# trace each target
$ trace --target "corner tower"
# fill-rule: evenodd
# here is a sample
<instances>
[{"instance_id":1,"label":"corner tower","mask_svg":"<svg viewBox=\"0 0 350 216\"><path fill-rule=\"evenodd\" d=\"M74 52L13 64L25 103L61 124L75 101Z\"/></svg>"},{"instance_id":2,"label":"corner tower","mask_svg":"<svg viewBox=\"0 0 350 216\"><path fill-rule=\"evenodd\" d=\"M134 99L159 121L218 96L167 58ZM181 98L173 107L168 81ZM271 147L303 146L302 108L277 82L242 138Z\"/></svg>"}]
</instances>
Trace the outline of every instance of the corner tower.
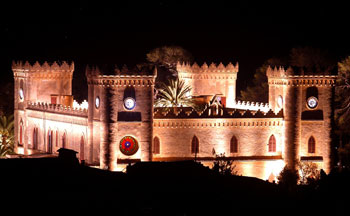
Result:
<instances>
[{"instance_id":1,"label":"corner tower","mask_svg":"<svg viewBox=\"0 0 350 216\"><path fill-rule=\"evenodd\" d=\"M21 62L12 62L12 70L14 74L14 102L15 140L15 148L18 153L18 146L23 146L24 143L27 143L28 138L26 128L27 123L26 116L26 110L29 102L35 102L52 103L52 97L62 96L68 98L69 103L73 103L72 96L72 80L74 68L74 63L69 64L63 61L61 65L56 62L50 64L46 62L42 64L36 63L32 65L26 61L25 63ZM24 154L26 154L26 149L24 149Z\"/></svg>"},{"instance_id":2,"label":"corner tower","mask_svg":"<svg viewBox=\"0 0 350 216\"><path fill-rule=\"evenodd\" d=\"M199 95L221 95L226 98L226 106L231 107L235 104L236 94L236 84L238 69L239 67L237 62L235 66L230 62L226 67L221 63L217 66L212 62L209 66L205 63L200 67L196 62L192 66L186 63L181 64L177 63L177 69L179 78L185 80L186 84L192 86L192 95L196 96Z\"/></svg>"},{"instance_id":3,"label":"corner tower","mask_svg":"<svg viewBox=\"0 0 350 216\"><path fill-rule=\"evenodd\" d=\"M99 160L100 167L104 169L115 170L130 162L140 161L150 161L152 156L151 152L153 132L153 102L154 86L156 75L156 70L150 71L126 70L124 67L122 71L115 70L115 75L102 75L98 68L87 68L86 73L88 82L89 112L88 116L89 132L90 136L88 142L90 153L90 160L95 161Z\"/></svg>"},{"instance_id":4,"label":"corner tower","mask_svg":"<svg viewBox=\"0 0 350 216\"><path fill-rule=\"evenodd\" d=\"M284 120L284 159L287 165L291 167L295 167L297 161L312 161L318 163L320 167L329 172L331 168L331 121L333 109L331 105L333 98L332 94L337 75L319 74L298 74L289 67L286 71L283 67L273 69L269 66L267 73L269 88L269 102L271 109L277 112L283 108Z\"/></svg>"}]
</instances>

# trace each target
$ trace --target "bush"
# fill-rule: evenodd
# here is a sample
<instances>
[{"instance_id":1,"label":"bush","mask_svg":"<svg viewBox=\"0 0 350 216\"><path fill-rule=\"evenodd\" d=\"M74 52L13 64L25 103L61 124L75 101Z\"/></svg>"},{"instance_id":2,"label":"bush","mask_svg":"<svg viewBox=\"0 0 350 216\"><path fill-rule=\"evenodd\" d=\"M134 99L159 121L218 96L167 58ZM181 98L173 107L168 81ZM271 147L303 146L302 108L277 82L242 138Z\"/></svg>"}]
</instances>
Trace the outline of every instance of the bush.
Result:
<instances>
[{"instance_id":1,"label":"bush","mask_svg":"<svg viewBox=\"0 0 350 216\"><path fill-rule=\"evenodd\" d=\"M299 184L305 185L309 185L314 184L320 179L320 172L318 169L317 164L310 162L300 162L299 161L298 166L300 173L300 177Z\"/></svg>"},{"instance_id":2,"label":"bush","mask_svg":"<svg viewBox=\"0 0 350 216\"><path fill-rule=\"evenodd\" d=\"M235 171L236 165L232 164L234 163L234 160L226 158L224 153L220 153L222 154L215 154L215 160L213 164L212 170L213 170L223 175L237 175L237 171Z\"/></svg>"},{"instance_id":3,"label":"bush","mask_svg":"<svg viewBox=\"0 0 350 216\"><path fill-rule=\"evenodd\" d=\"M278 184L285 187L289 189L291 189L295 188L297 184L299 179L299 175L297 170L295 169L290 168L286 165L281 172L277 178L278 180Z\"/></svg>"}]
</instances>

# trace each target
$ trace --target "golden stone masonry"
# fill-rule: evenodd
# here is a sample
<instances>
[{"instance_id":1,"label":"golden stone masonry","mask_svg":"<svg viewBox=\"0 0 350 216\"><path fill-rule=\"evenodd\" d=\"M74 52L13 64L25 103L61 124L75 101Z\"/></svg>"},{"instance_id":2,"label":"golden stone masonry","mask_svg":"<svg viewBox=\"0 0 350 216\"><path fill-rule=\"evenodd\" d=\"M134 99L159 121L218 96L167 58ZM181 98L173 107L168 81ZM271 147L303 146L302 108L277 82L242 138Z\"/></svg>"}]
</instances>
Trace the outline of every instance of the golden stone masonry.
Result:
<instances>
[{"instance_id":1,"label":"golden stone masonry","mask_svg":"<svg viewBox=\"0 0 350 216\"><path fill-rule=\"evenodd\" d=\"M27 62L13 62L12 68L15 82L15 146L18 154L33 155L41 153L55 154L60 147L76 150L80 160L84 160L86 164L115 171L124 169L127 164L139 161L160 161L197 160L210 167L215 157L213 153L224 153L227 158L235 160L239 174L273 180L286 164L294 167L297 160L306 160L316 162L325 172L330 172L330 144L332 91L337 76L321 74L301 75L293 72L292 68L268 68L267 72L269 91L269 104L240 101L236 101L236 84L238 69L238 63L225 66L221 63L206 65L179 63L177 67L179 78L192 87L191 97L201 98L208 101L208 107L200 113L189 107L177 107L163 108L154 106L154 87L157 70L146 72L116 69L115 75L105 75L96 67L86 69L88 89L88 100L80 104L74 101L72 93L72 82L74 63L36 63L32 65Z\"/></svg>"}]
</instances>

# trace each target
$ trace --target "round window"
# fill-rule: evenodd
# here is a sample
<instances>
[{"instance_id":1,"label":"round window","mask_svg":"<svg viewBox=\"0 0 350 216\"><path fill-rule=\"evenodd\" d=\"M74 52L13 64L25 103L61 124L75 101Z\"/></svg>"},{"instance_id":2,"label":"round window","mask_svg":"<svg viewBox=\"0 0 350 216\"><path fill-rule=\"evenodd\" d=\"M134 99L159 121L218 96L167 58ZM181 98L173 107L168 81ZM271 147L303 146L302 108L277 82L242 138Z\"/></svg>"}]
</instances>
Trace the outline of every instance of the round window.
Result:
<instances>
[{"instance_id":1,"label":"round window","mask_svg":"<svg viewBox=\"0 0 350 216\"><path fill-rule=\"evenodd\" d=\"M318 103L318 102L317 98L312 96L313 97L309 97L307 100L307 106L311 109L313 109L317 107Z\"/></svg>"},{"instance_id":2,"label":"round window","mask_svg":"<svg viewBox=\"0 0 350 216\"><path fill-rule=\"evenodd\" d=\"M20 100L23 100L24 98L24 93L22 88L20 88L19 91L19 96Z\"/></svg>"},{"instance_id":3,"label":"round window","mask_svg":"<svg viewBox=\"0 0 350 216\"><path fill-rule=\"evenodd\" d=\"M128 156L135 154L138 150L139 147L138 144L137 140L131 136L126 136L121 139L119 147L120 151L125 155L129 155Z\"/></svg>"},{"instance_id":4,"label":"round window","mask_svg":"<svg viewBox=\"0 0 350 216\"><path fill-rule=\"evenodd\" d=\"M98 95L95 99L95 107L98 108L100 107L100 99Z\"/></svg>"},{"instance_id":5,"label":"round window","mask_svg":"<svg viewBox=\"0 0 350 216\"><path fill-rule=\"evenodd\" d=\"M124 102L124 106L127 110L131 110L135 108L136 104L135 100L134 99L134 98L129 97L125 99Z\"/></svg>"},{"instance_id":6,"label":"round window","mask_svg":"<svg viewBox=\"0 0 350 216\"><path fill-rule=\"evenodd\" d=\"M277 99L277 104L278 108L282 108L283 104L283 98L280 94Z\"/></svg>"}]
</instances>

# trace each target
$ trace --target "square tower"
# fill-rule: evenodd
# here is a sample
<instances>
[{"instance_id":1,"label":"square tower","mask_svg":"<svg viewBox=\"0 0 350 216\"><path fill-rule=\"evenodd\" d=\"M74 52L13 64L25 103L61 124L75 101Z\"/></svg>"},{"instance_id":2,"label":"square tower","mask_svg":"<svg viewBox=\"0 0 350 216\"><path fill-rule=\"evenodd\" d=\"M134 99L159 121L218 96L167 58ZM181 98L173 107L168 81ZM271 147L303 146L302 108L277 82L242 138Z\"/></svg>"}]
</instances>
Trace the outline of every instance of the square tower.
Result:
<instances>
[{"instance_id":1,"label":"square tower","mask_svg":"<svg viewBox=\"0 0 350 216\"><path fill-rule=\"evenodd\" d=\"M26 110L28 106L28 103L37 103L39 102L48 104L51 103L52 96L65 98L68 102L72 104L73 100L71 95L72 91L72 80L74 68L74 63L69 64L63 60L62 65L55 62L51 64L44 62L42 65L37 62L33 65L28 62L12 62L12 70L14 74L14 104L15 138L15 149L18 153L18 146L24 146L24 154L27 154L27 145L23 145L28 141L29 132L27 130L27 119Z\"/></svg>"},{"instance_id":2,"label":"square tower","mask_svg":"<svg viewBox=\"0 0 350 216\"><path fill-rule=\"evenodd\" d=\"M283 108L284 122L284 142L285 153L284 158L287 165L295 167L297 161L313 161L317 163L328 173L331 167L331 134L332 108L331 104L332 100L333 90L337 76L326 74L298 74L290 68L286 70L281 67L272 69L270 66L267 70L269 89L269 102L271 109L277 112Z\"/></svg>"},{"instance_id":3,"label":"square tower","mask_svg":"<svg viewBox=\"0 0 350 216\"><path fill-rule=\"evenodd\" d=\"M230 62L226 67L221 62L217 67L213 62L208 66L205 62L201 67L196 63L191 65L184 63L183 64L177 63L177 69L179 78L185 80L186 84L191 86L192 90L191 94L194 96L205 95L223 95L226 99L226 106L231 107L235 104L236 96L236 84L238 69L239 67L237 62L235 66Z\"/></svg>"},{"instance_id":4,"label":"square tower","mask_svg":"<svg viewBox=\"0 0 350 216\"><path fill-rule=\"evenodd\" d=\"M94 161L99 160L100 167L104 169L117 170L117 164L128 163L138 161L150 161L152 156L151 152L153 132L153 104L154 86L156 75L156 70L150 71L125 70L121 71L117 69L114 75L102 75L98 68L88 68L86 72L88 82L89 108L88 120L89 128L89 138L88 143L90 151L90 160Z\"/></svg>"}]
</instances>

